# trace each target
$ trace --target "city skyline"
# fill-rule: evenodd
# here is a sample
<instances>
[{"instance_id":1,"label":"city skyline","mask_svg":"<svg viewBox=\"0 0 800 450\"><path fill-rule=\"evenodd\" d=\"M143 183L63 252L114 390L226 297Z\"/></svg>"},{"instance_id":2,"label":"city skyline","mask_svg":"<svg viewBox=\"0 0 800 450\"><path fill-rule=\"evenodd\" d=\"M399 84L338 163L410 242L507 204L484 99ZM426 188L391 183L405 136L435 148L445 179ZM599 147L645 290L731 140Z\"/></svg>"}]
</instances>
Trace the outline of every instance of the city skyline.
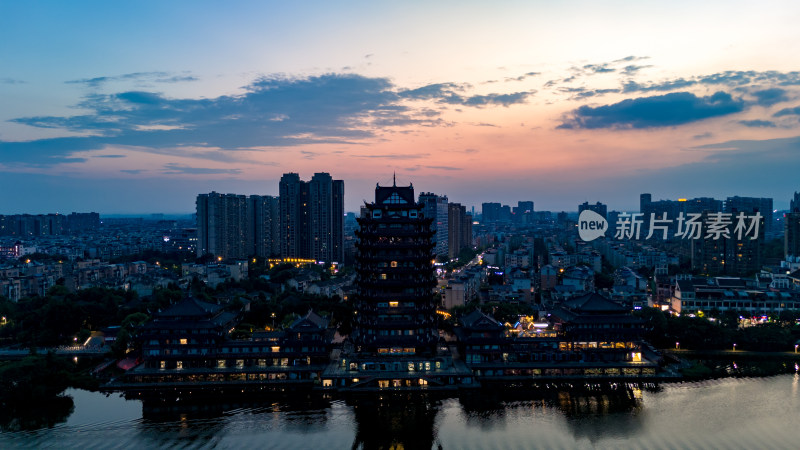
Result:
<instances>
[{"instance_id":1,"label":"city skyline","mask_svg":"<svg viewBox=\"0 0 800 450\"><path fill-rule=\"evenodd\" d=\"M324 171L348 184L344 210L357 211L377 183L389 184L395 171L400 182L479 210L482 202L535 201L537 210L574 211L583 201L607 203L609 210L638 210L639 193L650 192L655 199L744 196L773 198L775 209L787 209L800 167L800 76L795 55L800 54L800 7L792 1L761 2L672 2L668 4L508 2L490 6L479 2L379 4L369 3L284 5L276 3L144 2L128 5L86 2L77 6L58 2L0 4L0 188L9 194L0 199L0 214L96 211L106 214L190 213L197 195L208 192L277 195L280 175L293 171L305 176Z\"/></svg>"}]
</instances>

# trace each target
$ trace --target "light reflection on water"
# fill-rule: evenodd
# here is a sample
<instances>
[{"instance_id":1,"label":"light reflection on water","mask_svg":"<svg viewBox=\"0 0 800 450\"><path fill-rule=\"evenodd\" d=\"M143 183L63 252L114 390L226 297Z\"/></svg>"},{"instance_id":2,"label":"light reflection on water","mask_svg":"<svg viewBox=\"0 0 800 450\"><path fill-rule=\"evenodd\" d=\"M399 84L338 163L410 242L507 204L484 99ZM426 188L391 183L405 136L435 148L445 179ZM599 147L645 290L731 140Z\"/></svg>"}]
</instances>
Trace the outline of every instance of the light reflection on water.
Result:
<instances>
[{"instance_id":1,"label":"light reflection on water","mask_svg":"<svg viewBox=\"0 0 800 450\"><path fill-rule=\"evenodd\" d=\"M0 432L0 448L315 448L478 448L797 448L800 437L800 381L796 374L763 378L729 378L692 383L666 384L655 390L624 386L615 390L601 389L578 392L504 390L500 392L440 399L416 395L402 395L329 400L317 397L250 404L233 402L201 407L156 408L123 398L82 391L70 391L75 403L74 413L62 423L34 431Z\"/></svg>"}]
</instances>

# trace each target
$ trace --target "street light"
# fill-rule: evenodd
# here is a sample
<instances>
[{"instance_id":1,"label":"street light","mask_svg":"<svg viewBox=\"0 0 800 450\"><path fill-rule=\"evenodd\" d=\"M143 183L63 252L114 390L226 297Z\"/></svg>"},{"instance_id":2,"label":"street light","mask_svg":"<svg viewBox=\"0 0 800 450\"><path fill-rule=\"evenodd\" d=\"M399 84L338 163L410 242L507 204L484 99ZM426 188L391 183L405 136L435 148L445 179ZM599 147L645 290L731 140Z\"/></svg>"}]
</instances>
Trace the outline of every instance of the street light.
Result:
<instances>
[{"instance_id":1,"label":"street light","mask_svg":"<svg viewBox=\"0 0 800 450\"><path fill-rule=\"evenodd\" d=\"M679 342L676 341L675 346L676 349L679 349Z\"/></svg>"},{"instance_id":2,"label":"street light","mask_svg":"<svg viewBox=\"0 0 800 450\"><path fill-rule=\"evenodd\" d=\"M734 343L733 344L733 351L736 351L736 345L738 344Z\"/></svg>"},{"instance_id":3,"label":"street light","mask_svg":"<svg viewBox=\"0 0 800 450\"><path fill-rule=\"evenodd\" d=\"M797 353L798 351L798 344L795 344L794 348L794 352Z\"/></svg>"}]
</instances>

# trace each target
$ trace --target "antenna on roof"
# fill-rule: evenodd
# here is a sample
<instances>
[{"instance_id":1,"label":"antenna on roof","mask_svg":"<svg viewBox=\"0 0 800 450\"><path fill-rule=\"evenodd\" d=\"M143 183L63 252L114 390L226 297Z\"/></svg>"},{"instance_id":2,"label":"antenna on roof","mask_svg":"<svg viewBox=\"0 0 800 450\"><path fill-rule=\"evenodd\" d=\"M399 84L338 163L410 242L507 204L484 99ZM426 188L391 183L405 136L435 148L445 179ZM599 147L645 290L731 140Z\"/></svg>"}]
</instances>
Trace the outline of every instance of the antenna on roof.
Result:
<instances>
[{"instance_id":1,"label":"antenna on roof","mask_svg":"<svg viewBox=\"0 0 800 450\"><path fill-rule=\"evenodd\" d=\"M393 172L393 187L396 187L396 172L397 171Z\"/></svg>"}]
</instances>

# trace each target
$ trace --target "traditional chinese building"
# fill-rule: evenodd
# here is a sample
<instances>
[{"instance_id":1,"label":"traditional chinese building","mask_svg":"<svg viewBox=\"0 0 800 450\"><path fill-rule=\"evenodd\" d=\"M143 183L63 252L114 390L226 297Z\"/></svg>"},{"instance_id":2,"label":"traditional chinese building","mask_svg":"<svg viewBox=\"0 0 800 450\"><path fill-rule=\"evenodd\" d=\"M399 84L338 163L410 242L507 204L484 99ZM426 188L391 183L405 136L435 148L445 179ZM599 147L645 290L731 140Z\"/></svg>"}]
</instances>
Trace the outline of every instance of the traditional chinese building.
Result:
<instances>
[{"instance_id":1,"label":"traditional chinese building","mask_svg":"<svg viewBox=\"0 0 800 450\"><path fill-rule=\"evenodd\" d=\"M113 387L135 393L157 392L162 396L167 389L173 396L188 395L191 391L232 389L243 392L275 388L311 387L319 382L319 376L329 362L330 339L327 320L310 311L282 331L254 332L250 338L232 339L230 333L239 321L238 313L224 311L223 306L188 298L154 315L153 319L142 326L138 333L142 349L142 362L127 372Z\"/></svg>"},{"instance_id":2,"label":"traditional chinese building","mask_svg":"<svg viewBox=\"0 0 800 450\"><path fill-rule=\"evenodd\" d=\"M395 184L391 187L376 186L375 202L366 204L365 213L357 220L361 228L355 233L358 238L356 264L358 293L356 297L356 325L352 340L360 352L384 354L419 354L432 352L439 338L438 334L433 289L436 285L433 263L434 258L431 225L432 219L423 216L423 205L415 202L413 186L399 187Z\"/></svg>"},{"instance_id":3,"label":"traditional chinese building","mask_svg":"<svg viewBox=\"0 0 800 450\"><path fill-rule=\"evenodd\" d=\"M440 342L436 314L434 258L431 224L432 219L424 216L422 204L415 202L413 186L401 187L394 184L390 187L376 186L374 203L366 203L358 222L356 267L355 324L350 343L346 345L337 364L332 364L323 375L323 387L346 389L387 389L452 388L472 381L471 374L462 363L453 359L445 342Z\"/></svg>"},{"instance_id":4,"label":"traditional chinese building","mask_svg":"<svg viewBox=\"0 0 800 450\"><path fill-rule=\"evenodd\" d=\"M643 321L618 304L594 292L564 302L546 318L521 317L515 325L504 325L489 315L477 310L463 317L456 333L459 339L459 350L479 383L534 382L538 379L585 378L633 378L654 376L658 365L654 360L658 355L649 355L653 360L643 356L645 346L642 340Z\"/></svg>"}]
</instances>

